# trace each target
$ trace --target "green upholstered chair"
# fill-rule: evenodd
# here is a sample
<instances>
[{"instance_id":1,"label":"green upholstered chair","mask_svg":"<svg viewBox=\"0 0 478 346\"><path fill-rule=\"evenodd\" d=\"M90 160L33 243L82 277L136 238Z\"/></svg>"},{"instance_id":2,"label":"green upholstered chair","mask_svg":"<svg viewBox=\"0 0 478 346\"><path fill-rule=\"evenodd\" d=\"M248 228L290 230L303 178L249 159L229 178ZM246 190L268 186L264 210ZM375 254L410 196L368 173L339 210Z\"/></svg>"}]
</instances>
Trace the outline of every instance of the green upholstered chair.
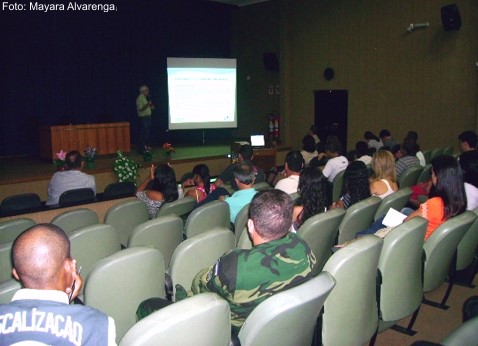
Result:
<instances>
[{"instance_id":1,"label":"green upholstered chair","mask_svg":"<svg viewBox=\"0 0 478 346\"><path fill-rule=\"evenodd\" d=\"M236 217L234 224L234 231L236 238L236 240L238 240L242 232L247 226L247 222L249 218L249 209L250 203L248 203L240 210Z\"/></svg>"},{"instance_id":2,"label":"green upholstered chair","mask_svg":"<svg viewBox=\"0 0 478 346\"><path fill-rule=\"evenodd\" d=\"M426 164L430 164L431 160L432 150L426 150L421 153L424 155L424 156Z\"/></svg>"},{"instance_id":3,"label":"green upholstered chair","mask_svg":"<svg viewBox=\"0 0 478 346\"><path fill-rule=\"evenodd\" d=\"M105 214L104 223L112 225L119 233L121 244L126 248L129 237L134 228L138 225L149 220L148 208L145 203L139 200L127 200L129 201L124 201L110 207Z\"/></svg>"},{"instance_id":4,"label":"green upholstered chair","mask_svg":"<svg viewBox=\"0 0 478 346\"><path fill-rule=\"evenodd\" d=\"M381 281L378 294L379 310L379 333L394 325L399 320L413 314L420 306L423 297L422 274L422 261L424 238L428 223L427 220L421 217L415 217L403 223L392 230L385 236L378 266L380 273ZM414 332L408 330L409 335Z\"/></svg>"},{"instance_id":5,"label":"green upholstered chair","mask_svg":"<svg viewBox=\"0 0 478 346\"><path fill-rule=\"evenodd\" d=\"M294 204L299 201L300 197L300 196L299 192L295 192L288 195L291 197L291 198Z\"/></svg>"},{"instance_id":6,"label":"green upholstered chair","mask_svg":"<svg viewBox=\"0 0 478 346\"><path fill-rule=\"evenodd\" d=\"M230 218L230 210L229 206L225 201L215 200L201 206L192 211L187 218L185 225L185 234L187 238L189 238L211 229L218 226L222 226L231 229Z\"/></svg>"},{"instance_id":7,"label":"green upholstered chair","mask_svg":"<svg viewBox=\"0 0 478 346\"><path fill-rule=\"evenodd\" d=\"M413 186L416 185L418 178L423 170L423 167L417 164L413 166L409 167L402 172L397 182L400 189Z\"/></svg>"},{"instance_id":8,"label":"green upholstered chair","mask_svg":"<svg viewBox=\"0 0 478 346\"><path fill-rule=\"evenodd\" d=\"M20 283L14 279L9 279L9 280L2 282L0 282L0 304L6 304L10 303L16 291L17 291L22 288Z\"/></svg>"},{"instance_id":9,"label":"green upholstered chair","mask_svg":"<svg viewBox=\"0 0 478 346\"><path fill-rule=\"evenodd\" d=\"M250 239L247 227L244 227L240 232L239 237L237 241L236 247L242 249L251 249L253 246L251 239Z\"/></svg>"},{"instance_id":10,"label":"green upholstered chair","mask_svg":"<svg viewBox=\"0 0 478 346\"><path fill-rule=\"evenodd\" d=\"M340 244L354 239L356 233L367 229L372 224L376 212L382 201L379 197L373 196L354 204L347 209L344 218L343 218L339 227L338 242Z\"/></svg>"},{"instance_id":11,"label":"green upholstered chair","mask_svg":"<svg viewBox=\"0 0 478 346\"><path fill-rule=\"evenodd\" d=\"M28 193L24 194L21 194L9 196L3 199L0 204L0 217L22 214L23 213L30 213L38 211L42 209L43 205L39 196L35 193Z\"/></svg>"},{"instance_id":12,"label":"green upholstered chair","mask_svg":"<svg viewBox=\"0 0 478 346\"><path fill-rule=\"evenodd\" d=\"M164 265L163 258L159 250L148 247L138 246L122 250L97 262L86 279L84 291L84 301L86 305L97 308L113 318L116 326L116 342L119 342L127 331L136 323L136 311L140 303L145 300L154 297L165 298Z\"/></svg>"},{"instance_id":13,"label":"green upholstered chair","mask_svg":"<svg viewBox=\"0 0 478 346\"><path fill-rule=\"evenodd\" d=\"M325 302L322 318L322 342L323 346L336 345L363 345L373 337L378 327L378 316L376 298L376 278L379 259L382 246L382 240L374 235L368 235L355 240L333 254L322 269L331 274L336 281L336 285Z\"/></svg>"},{"instance_id":14,"label":"green upholstered chair","mask_svg":"<svg viewBox=\"0 0 478 346\"><path fill-rule=\"evenodd\" d=\"M25 230L37 224L32 219L26 218L18 218L16 219L8 220L0 223L0 243L13 242L19 234L21 234Z\"/></svg>"},{"instance_id":15,"label":"green upholstered chair","mask_svg":"<svg viewBox=\"0 0 478 346\"><path fill-rule=\"evenodd\" d=\"M92 225L99 224L99 220L96 212L87 208L77 208L79 209L70 210L62 213L58 215L51 220L51 223L63 229L67 235L78 229L84 227Z\"/></svg>"},{"instance_id":16,"label":"green upholstered chair","mask_svg":"<svg viewBox=\"0 0 478 346\"><path fill-rule=\"evenodd\" d=\"M195 345L224 346L229 345L231 336L230 311L228 303L216 294L212 293L202 293L163 308L142 319L131 327L118 345L125 346L180 345Z\"/></svg>"},{"instance_id":17,"label":"green upholstered chair","mask_svg":"<svg viewBox=\"0 0 478 346\"><path fill-rule=\"evenodd\" d=\"M431 172L432 168L431 164L427 164L423 169L418 178L416 184L418 184L426 182L430 180L431 178Z\"/></svg>"},{"instance_id":18,"label":"green upholstered chair","mask_svg":"<svg viewBox=\"0 0 478 346\"><path fill-rule=\"evenodd\" d=\"M341 170L334 178L332 184L332 202L336 202L340 197L342 191L343 181L343 177L345 170Z\"/></svg>"},{"instance_id":19,"label":"green upholstered chair","mask_svg":"<svg viewBox=\"0 0 478 346\"><path fill-rule=\"evenodd\" d=\"M93 203L95 200L95 192L90 188L81 188L69 190L64 192L60 195L58 203L59 207L69 207L89 203Z\"/></svg>"},{"instance_id":20,"label":"green upholstered chair","mask_svg":"<svg viewBox=\"0 0 478 346\"><path fill-rule=\"evenodd\" d=\"M440 341L440 345L447 346L455 346L476 345L478 338L478 317L475 317L465 322Z\"/></svg>"},{"instance_id":21,"label":"green upholstered chair","mask_svg":"<svg viewBox=\"0 0 478 346\"><path fill-rule=\"evenodd\" d=\"M169 265L173 252L183 239L183 221L179 216L173 215L165 215L143 223L135 227L129 238L128 247L139 246L150 246L159 250L163 256L166 269Z\"/></svg>"},{"instance_id":22,"label":"green upholstered chair","mask_svg":"<svg viewBox=\"0 0 478 346\"><path fill-rule=\"evenodd\" d=\"M258 305L247 318L238 335L241 345L281 345L310 346L313 338L313 334L317 318L325 301L334 287L335 283L333 277L326 272L322 272L317 276L297 286L275 294Z\"/></svg>"},{"instance_id":23,"label":"green upholstered chair","mask_svg":"<svg viewBox=\"0 0 478 346\"><path fill-rule=\"evenodd\" d=\"M444 149L442 148L436 148L432 150L431 153L430 161L434 159L434 158L443 154Z\"/></svg>"},{"instance_id":24,"label":"green upholstered chair","mask_svg":"<svg viewBox=\"0 0 478 346\"><path fill-rule=\"evenodd\" d=\"M182 242L175 250L172 256L168 272L172 282L172 296L174 301L175 290L175 285L179 284L187 290L191 290L191 283L198 272L202 269L212 267L222 255L235 247L235 239L234 235L228 228L222 227L217 227L208 231L201 233Z\"/></svg>"},{"instance_id":25,"label":"green upholstered chair","mask_svg":"<svg viewBox=\"0 0 478 346\"><path fill-rule=\"evenodd\" d=\"M444 283L447 277L451 273L450 269L456 269L456 255L458 245L470 227L476 219L477 215L469 210L446 221L435 230L424 244L426 258L424 266L424 292L428 292L437 288ZM446 308L445 304L453 286L454 282L450 278L448 288L440 304L431 304L441 308ZM427 303L434 303L427 300L424 301Z\"/></svg>"},{"instance_id":26,"label":"green upholstered chair","mask_svg":"<svg viewBox=\"0 0 478 346\"><path fill-rule=\"evenodd\" d=\"M387 213L390 208L392 208L400 212L402 208L406 206L412 194L412 190L408 187L402 188L393 193L386 197L382 200L380 205L375 214L374 221L383 216Z\"/></svg>"},{"instance_id":27,"label":"green upholstered chair","mask_svg":"<svg viewBox=\"0 0 478 346\"><path fill-rule=\"evenodd\" d=\"M73 258L77 260L77 267L82 266L81 275L85 280L97 262L121 250L121 246L118 232L111 225L105 224L96 224L89 226L83 227L73 232L69 236L71 247L71 254Z\"/></svg>"},{"instance_id":28,"label":"green upholstered chair","mask_svg":"<svg viewBox=\"0 0 478 346\"><path fill-rule=\"evenodd\" d=\"M159 210L156 216L157 217L169 215L176 215L181 217L187 215L193 210L196 203L196 201L193 197L186 196L175 201L163 204Z\"/></svg>"},{"instance_id":29,"label":"green upholstered chair","mask_svg":"<svg viewBox=\"0 0 478 346\"><path fill-rule=\"evenodd\" d=\"M259 182L254 184L254 188L258 191L272 189L272 186L266 182Z\"/></svg>"},{"instance_id":30,"label":"green upholstered chair","mask_svg":"<svg viewBox=\"0 0 478 346\"><path fill-rule=\"evenodd\" d=\"M444 155L453 156L454 152L454 146L452 145L450 146L449 146L443 149L443 150L442 154Z\"/></svg>"},{"instance_id":31,"label":"green upholstered chair","mask_svg":"<svg viewBox=\"0 0 478 346\"><path fill-rule=\"evenodd\" d=\"M457 278L457 282L462 283L471 287L478 265L477 255L476 253L478 246L478 217L467 231L462 239L458 245L457 250L457 257L456 266L457 274L461 274ZM478 215L478 209L476 209L472 212Z\"/></svg>"},{"instance_id":32,"label":"green upholstered chair","mask_svg":"<svg viewBox=\"0 0 478 346\"><path fill-rule=\"evenodd\" d=\"M11 258L11 254L12 242L7 242L9 243L1 243L0 246L0 282L3 282L13 278L12 273L12 267L13 269Z\"/></svg>"},{"instance_id":33,"label":"green upholstered chair","mask_svg":"<svg viewBox=\"0 0 478 346\"><path fill-rule=\"evenodd\" d=\"M332 254L332 250L338 232L338 228L345 214L345 210L341 208L337 208L321 213L311 217L304 222L300 227L297 232L307 243L316 257L316 264L315 269L317 273L321 271L326 262Z\"/></svg>"},{"instance_id":34,"label":"green upholstered chair","mask_svg":"<svg viewBox=\"0 0 478 346\"><path fill-rule=\"evenodd\" d=\"M132 182L115 182L107 185L104 190L103 194L101 196L101 200L107 200L123 198L130 197L134 196L136 191L136 185Z\"/></svg>"}]
</instances>

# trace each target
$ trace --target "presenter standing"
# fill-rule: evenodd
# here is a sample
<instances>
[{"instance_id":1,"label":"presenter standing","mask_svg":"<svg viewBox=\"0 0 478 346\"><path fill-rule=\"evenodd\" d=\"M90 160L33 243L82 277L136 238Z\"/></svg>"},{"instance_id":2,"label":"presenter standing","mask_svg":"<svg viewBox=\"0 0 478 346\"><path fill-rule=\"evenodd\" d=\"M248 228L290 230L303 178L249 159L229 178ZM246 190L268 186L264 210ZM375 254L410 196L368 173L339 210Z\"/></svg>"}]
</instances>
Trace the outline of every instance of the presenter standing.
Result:
<instances>
[{"instance_id":1,"label":"presenter standing","mask_svg":"<svg viewBox=\"0 0 478 346\"><path fill-rule=\"evenodd\" d=\"M141 154L144 152L149 140L151 128L151 116L154 105L151 101L149 95L149 89L146 85L142 85L139 89L140 94L137 96L136 103L137 113L140 120L140 130L138 140L138 150Z\"/></svg>"}]
</instances>

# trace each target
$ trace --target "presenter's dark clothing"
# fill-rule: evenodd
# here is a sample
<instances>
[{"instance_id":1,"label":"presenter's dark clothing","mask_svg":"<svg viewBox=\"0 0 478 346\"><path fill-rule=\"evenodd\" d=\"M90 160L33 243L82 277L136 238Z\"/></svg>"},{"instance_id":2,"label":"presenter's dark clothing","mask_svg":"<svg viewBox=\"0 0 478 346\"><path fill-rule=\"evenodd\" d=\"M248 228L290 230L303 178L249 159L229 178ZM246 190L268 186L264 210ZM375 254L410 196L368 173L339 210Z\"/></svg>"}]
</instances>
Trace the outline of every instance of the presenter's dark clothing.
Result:
<instances>
[{"instance_id":1,"label":"presenter's dark clothing","mask_svg":"<svg viewBox=\"0 0 478 346\"><path fill-rule=\"evenodd\" d=\"M237 164L230 164L219 176L218 178L222 180L224 184L230 183L233 190L237 191L238 189L237 185L234 178L233 171ZM255 183L265 182L266 181L266 177L264 171L256 166L250 161L244 160L243 162L251 164L256 175Z\"/></svg>"},{"instance_id":2,"label":"presenter's dark clothing","mask_svg":"<svg viewBox=\"0 0 478 346\"><path fill-rule=\"evenodd\" d=\"M9 345L34 341L46 345L115 345L115 330L114 321L105 314L91 307L80 305L69 305L66 293L52 290L21 289L15 295L11 303L0 305L0 345Z\"/></svg>"}]
</instances>

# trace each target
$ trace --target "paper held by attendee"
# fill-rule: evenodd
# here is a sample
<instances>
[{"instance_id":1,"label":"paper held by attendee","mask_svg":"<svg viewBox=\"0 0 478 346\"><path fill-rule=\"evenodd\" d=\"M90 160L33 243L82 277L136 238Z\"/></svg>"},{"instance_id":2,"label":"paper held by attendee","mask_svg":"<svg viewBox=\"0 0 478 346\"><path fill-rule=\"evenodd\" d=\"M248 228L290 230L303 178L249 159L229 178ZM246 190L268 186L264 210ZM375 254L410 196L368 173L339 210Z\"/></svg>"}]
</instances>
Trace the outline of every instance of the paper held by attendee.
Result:
<instances>
[{"instance_id":1,"label":"paper held by attendee","mask_svg":"<svg viewBox=\"0 0 478 346\"><path fill-rule=\"evenodd\" d=\"M382 224L387 227L394 227L400 225L407 216L407 215L404 214L392 208L390 208L385 217L383 220Z\"/></svg>"}]
</instances>

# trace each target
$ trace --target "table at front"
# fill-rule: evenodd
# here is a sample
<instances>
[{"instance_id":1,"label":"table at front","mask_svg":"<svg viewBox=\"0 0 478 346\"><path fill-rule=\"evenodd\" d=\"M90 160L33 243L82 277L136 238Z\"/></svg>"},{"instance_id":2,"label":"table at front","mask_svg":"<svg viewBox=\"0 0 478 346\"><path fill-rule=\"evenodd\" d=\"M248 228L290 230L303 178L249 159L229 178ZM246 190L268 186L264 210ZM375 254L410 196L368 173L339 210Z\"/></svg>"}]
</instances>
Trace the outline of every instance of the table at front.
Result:
<instances>
[{"instance_id":1,"label":"table at front","mask_svg":"<svg viewBox=\"0 0 478 346\"><path fill-rule=\"evenodd\" d=\"M118 122L116 123L86 124L82 125L46 126L40 128L40 154L41 158L54 159L56 153L62 150L67 152L72 150L76 150L83 154L83 151L88 147L96 147L98 155L112 154L119 150L126 152L130 152L130 126L129 122Z\"/></svg>"}]
</instances>

